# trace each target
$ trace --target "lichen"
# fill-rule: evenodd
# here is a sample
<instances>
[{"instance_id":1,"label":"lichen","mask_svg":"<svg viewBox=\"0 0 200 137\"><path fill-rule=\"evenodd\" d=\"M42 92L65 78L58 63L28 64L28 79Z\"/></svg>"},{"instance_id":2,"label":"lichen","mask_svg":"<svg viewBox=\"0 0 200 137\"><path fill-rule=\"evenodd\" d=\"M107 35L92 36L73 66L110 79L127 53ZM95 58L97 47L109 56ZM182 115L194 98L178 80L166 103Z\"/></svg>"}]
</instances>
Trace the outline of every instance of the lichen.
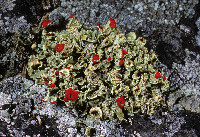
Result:
<instances>
[{"instance_id":1,"label":"lichen","mask_svg":"<svg viewBox=\"0 0 200 137\"><path fill-rule=\"evenodd\" d=\"M137 38L135 33L131 32L125 36L116 27L116 22L111 18L105 26L97 25L97 30L93 30L87 27L83 26L77 18L73 16L70 20L66 30L52 32L48 32L46 28L50 27L50 25L43 27L41 43L32 45L32 47L36 52L35 56L31 54L27 68L29 76L39 84L46 85L49 91L43 99L48 100L54 105L58 100L65 102L66 106L79 106L84 109L79 109L82 113L98 119L109 120L119 119L124 120L125 113L131 116L141 111L143 113L152 114L155 108L159 106L162 102L162 93L168 89L169 85L167 78L163 73L159 72L155 64L157 60L157 57L153 50L149 51L144 45L146 44L146 40L141 37Z\"/></svg>"}]
</instances>

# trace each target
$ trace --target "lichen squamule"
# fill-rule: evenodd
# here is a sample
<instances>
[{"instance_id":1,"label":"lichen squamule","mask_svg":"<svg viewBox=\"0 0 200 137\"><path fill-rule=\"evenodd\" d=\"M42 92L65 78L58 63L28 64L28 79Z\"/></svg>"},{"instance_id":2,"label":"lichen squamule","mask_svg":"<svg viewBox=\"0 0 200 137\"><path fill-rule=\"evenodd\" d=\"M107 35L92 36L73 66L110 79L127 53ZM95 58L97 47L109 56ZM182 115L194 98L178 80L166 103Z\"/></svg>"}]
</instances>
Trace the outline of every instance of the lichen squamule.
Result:
<instances>
[{"instance_id":1,"label":"lichen squamule","mask_svg":"<svg viewBox=\"0 0 200 137\"><path fill-rule=\"evenodd\" d=\"M41 100L45 102L49 101L53 105L60 101L64 102L67 106L79 106L81 113L97 119L107 120L124 119L124 112L131 116L139 112L150 114L152 114L154 109L162 104L162 93L169 88L169 83L166 76L160 72L158 70L155 64L158 59L156 55L153 51L149 51L144 46L146 42L145 38L139 37L137 38L135 33L131 32L125 36L117 28L116 21L111 18L106 25L97 25L96 31L90 28L84 27L76 17L72 14L66 30L52 32L48 32L46 28L51 27L51 20L45 20L42 24L42 39L41 43L35 44L31 47L36 51L35 55L30 56L27 70L29 75L36 83L47 86L48 90L45 97L41 97Z\"/></svg>"}]
</instances>

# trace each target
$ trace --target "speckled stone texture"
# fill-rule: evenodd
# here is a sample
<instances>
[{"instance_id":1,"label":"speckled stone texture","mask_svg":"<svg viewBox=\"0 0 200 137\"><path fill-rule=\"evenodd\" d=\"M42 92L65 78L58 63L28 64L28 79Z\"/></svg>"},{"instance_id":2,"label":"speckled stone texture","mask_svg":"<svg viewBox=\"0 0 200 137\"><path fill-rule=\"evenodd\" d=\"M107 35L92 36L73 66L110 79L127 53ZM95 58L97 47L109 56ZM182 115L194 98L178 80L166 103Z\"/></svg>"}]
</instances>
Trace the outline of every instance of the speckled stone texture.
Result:
<instances>
[{"instance_id":1,"label":"speckled stone texture","mask_svg":"<svg viewBox=\"0 0 200 137\"><path fill-rule=\"evenodd\" d=\"M163 1L151 0L139 0L135 1L129 0L75 0L71 1L61 0L0 0L0 83L0 136L77 136L83 136L87 126L91 126L95 128L93 135L114 136L122 137L123 136L149 137L176 136L186 137L190 136L195 137L200 136L200 105L200 75L199 77L200 68L200 4L198 0L184 0L180 1L176 0ZM36 85L28 76L25 71L28 58L33 52L30 47L34 43L40 42L41 38L41 21L43 17L52 21L52 28L60 30L65 28L71 13L79 19L86 25L95 29L97 24L103 25L111 18L115 19L118 28L125 34L131 31L135 31L138 36L144 36L147 40L146 47L155 51L158 56L158 67L164 71L170 82L170 89L165 94L164 99L166 105L162 106L151 116L144 114L137 114L133 117L127 118L129 122L114 122L96 121L92 123L89 122L72 108L67 108L61 103L53 105L48 102L42 102L41 98L47 90L45 86Z\"/></svg>"}]
</instances>

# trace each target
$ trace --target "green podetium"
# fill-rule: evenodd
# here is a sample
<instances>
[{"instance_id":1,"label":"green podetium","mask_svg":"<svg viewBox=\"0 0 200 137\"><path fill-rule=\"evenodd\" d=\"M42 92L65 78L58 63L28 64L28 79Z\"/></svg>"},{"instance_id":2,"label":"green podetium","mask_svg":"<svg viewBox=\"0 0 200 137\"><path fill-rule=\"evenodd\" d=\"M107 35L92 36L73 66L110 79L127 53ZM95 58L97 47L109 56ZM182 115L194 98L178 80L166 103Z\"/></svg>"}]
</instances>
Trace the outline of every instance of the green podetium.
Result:
<instances>
[{"instance_id":1,"label":"green podetium","mask_svg":"<svg viewBox=\"0 0 200 137\"><path fill-rule=\"evenodd\" d=\"M55 104L57 100L61 100L68 106L75 105L85 109L78 110L83 114L87 115L91 119L115 120L116 119L124 120L124 112L131 116L139 112L150 114L154 113L154 109L162 103L162 93L169 88L169 83L164 74L159 73L157 68L155 65L157 58L156 54L152 51L148 51L146 47L144 47L146 40L141 37L136 38L136 34L131 32L125 36L116 27L116 22L111 18L106 25L97 27L97 30L93 31L92 29L83 26L76 17L71 17L66 30L53 32L47 32L46 27L50 21L46 21L47 24L43 25L42 39L41 43L32 45L32 48L36 51L36 55L31 55L29 61L27 70L30 76L36 83L46 85L48 89L48 92L44 98L46 102L48 100L53 104Z\"/></svg>"}]
</instances>

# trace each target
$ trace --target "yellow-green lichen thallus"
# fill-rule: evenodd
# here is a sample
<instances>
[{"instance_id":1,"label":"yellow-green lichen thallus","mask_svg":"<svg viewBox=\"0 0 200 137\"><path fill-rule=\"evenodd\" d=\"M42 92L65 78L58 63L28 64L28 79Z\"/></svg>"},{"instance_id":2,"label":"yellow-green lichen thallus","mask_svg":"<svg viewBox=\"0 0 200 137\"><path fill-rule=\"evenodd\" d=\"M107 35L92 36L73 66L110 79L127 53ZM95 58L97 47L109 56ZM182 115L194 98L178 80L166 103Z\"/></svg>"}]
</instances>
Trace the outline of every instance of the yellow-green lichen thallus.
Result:
<instances>
[{"instance_id":1,"label":"yellow-green lichen thallus","mask_svg":"<svg viewBox=\"0 0 200 137\"><path fill-rule=\"evenodd\" d=\"M48 100L54 105L58 99L64 102L68 106L82 106L78 108L84 108L81 112L91 118L106 120L124 119L124 112L131 116L139 112L150 114L154 113L154 109L162 103L162 93L169 88L169 83L166 77L163 73L159 73L155 64L158 59L156 55L153 51L149 51L144 46L146 42L145 38L139 37L137 38L135 33L131 32L125 36L116 27L116 22L111 18L106 25L102 26L98 25L97 30L93 30L82 25L79 20L74 17L71 17L66 30L51 32L47 32L48 24L43 28L42 35L42 39L41 43L33 44L32 48L36 51L36 55L31 55L29 61L27 70L29 75L36 83L46 85L48 89L48 92L44 98L46 102ZM52 23L49 21L46 23Z\"/></svg>"}]
</instances>

